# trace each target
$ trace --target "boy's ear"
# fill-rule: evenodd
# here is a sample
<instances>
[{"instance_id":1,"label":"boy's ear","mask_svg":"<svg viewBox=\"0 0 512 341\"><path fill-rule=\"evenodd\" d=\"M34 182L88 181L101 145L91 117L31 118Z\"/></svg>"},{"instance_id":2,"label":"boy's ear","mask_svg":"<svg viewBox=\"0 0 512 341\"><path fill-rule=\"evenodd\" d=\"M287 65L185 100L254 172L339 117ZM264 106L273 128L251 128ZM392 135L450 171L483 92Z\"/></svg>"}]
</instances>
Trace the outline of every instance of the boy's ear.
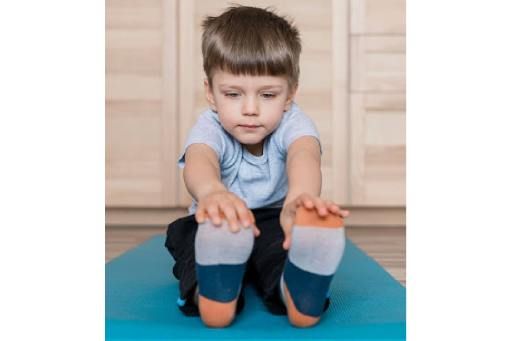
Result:
<instances>
[{"instance_id":1,"label":"boy's ear","mask_svg":"<svg viewBox=\"0 0 512 341\"><path fill-rule=\"evenodd\" d=\"M213 95L213 91L209 84L208 79L204 79L205 94L206 98L207 101L210 107L213 111L217 111Z\"/></svg>"},{"instance_id":2,"label":"boy's ear","mask_svg":"<svg viewBox=\"0 0 512 341\"><path fill-rule=\"evenodd\" d=\"M298 85L295 85L291 90L287 98L285 105L285 111L286 111L290 110L291 104L292 104L296 94L297 93Z\"/></svg>"}]
</instances>

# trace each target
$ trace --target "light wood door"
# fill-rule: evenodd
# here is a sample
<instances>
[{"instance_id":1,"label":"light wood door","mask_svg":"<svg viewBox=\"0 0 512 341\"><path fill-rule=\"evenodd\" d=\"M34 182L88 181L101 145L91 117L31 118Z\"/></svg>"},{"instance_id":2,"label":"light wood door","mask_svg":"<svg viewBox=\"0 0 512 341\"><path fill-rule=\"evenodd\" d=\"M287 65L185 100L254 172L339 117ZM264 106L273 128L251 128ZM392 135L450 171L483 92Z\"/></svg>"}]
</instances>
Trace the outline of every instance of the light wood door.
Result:
<instances>
[{"instance_id":1,"label":"light wood door","mask_svg":"<svg viewBox=\"0 0 512 341\"><path fill-rule=\"evenodd\" d=\"M177 174L174 159L177 152L177 104L176 100L177 32L177 0L106 0L106 206L111 207L168 207L177 205Z\"/></svg>"},{"instance_id":2,"label":"light wood door","mask_svg":"<svg viewBox=\"0 0 512 341\"><path fill-rule=\"evenodd\" d=\"M350 75L350 169L351 179L350 184L351 204L355 206L405 206L405 149L406 135L405 126L406 122L405 109L405 0L351 0L350 5L350 48L351 52Z\"/></svg>"},{"instance_id":3,"label":"light wood door","mask_svg":"<svg viewBox=\"0 0 512 341\"><path fill-rule=\"evenodd\" d=\"M298 104L316 123L321 136L323 148L322 168L323 174L323 196L344 204L348 204L349 179L348 156L348 44L348 1L343 0L339 1L323 0L314 1L306 0L276 0L272 1L236 1L240 4L261 7L273 6L278 14L292 18L300 30L303 46L303 52L301 56L301 70L299 90L296 99ZM179 108L180 126L179 133L180 149L182 148L188 131L199 115L208 106L204 97L202 60L200 46L201 22L207 14L211 16L220 14L232 2L220 0L193 0L179 2L180 30L180 67ZM191 201L181 180L179 204L188 205Z\"/></svg>"},{"instance_id":4,"label":"light wood door","mask_svg":"<svg viewBox=\"0 0 512 341\"><path fill-rule=\"evenodd\" d=\"M324 176L322 196L343 205L362 206L405 206L405 0L294 0L250 1L242 0L237 3L261 7L274 7L277 13L292 18L300 30L303 43L300 84L296 102L315 120L320 132L323 146L322 171ZM106 0L106 202L108 207L187 207L190 201L176 162L188 132L198 116L208 106L204 98L202 61L200 48L201 22L206 15L217 15L232 3L222 0Z\"/></svg>"}]
</instances>

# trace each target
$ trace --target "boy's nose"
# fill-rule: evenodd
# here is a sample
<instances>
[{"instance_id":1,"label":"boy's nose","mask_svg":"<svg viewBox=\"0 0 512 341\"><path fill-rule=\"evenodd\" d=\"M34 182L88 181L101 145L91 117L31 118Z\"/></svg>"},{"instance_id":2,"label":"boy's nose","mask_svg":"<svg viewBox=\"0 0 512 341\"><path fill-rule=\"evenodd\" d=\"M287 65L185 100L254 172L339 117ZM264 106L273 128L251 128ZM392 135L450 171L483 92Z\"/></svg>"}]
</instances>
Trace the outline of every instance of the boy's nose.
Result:
<instances>
[{"instance_id":1,"label":"boy's nose","mask_svg":"<svg viewBox=\"0 0 512 341\"><path fill-rule=\"evenodd\" d=\"M242 111L243 115L252 116L258 115L258 108L256 100L252 98L246 98L246 99L244 102Z\"/></svg>"}]
</instances>

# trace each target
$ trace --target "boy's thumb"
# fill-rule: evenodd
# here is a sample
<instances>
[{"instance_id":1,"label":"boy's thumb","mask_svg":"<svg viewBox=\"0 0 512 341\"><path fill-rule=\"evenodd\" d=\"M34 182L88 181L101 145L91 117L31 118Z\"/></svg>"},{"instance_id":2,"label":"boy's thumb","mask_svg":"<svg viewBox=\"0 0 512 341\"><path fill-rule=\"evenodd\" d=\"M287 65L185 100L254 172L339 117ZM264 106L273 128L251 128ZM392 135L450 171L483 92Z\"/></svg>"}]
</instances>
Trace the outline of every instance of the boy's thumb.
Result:
<instances>
[{"instance_id":1,"label":"boy's thumb","mask_svg":"<svg viewBox=\"0 0 512 341\"><path fill-rule=\"evenodd\" d=\"M283 249L288 250L290 246L290 239L289 235L285 235L285 238L283 244L282 243Z\"/></svg>"},{"instance_id":2,"label":"boy's thumb","mask_svg":"<svg viewBox=\"0 0 512 341\"><path fill-rule=\"evenodd\" d=\"M284 235L285 237L283 243L283 248L288 251L291 245L291 227L284 229Z\"/></svg>"},{"instance_id":3,"label":"boy's thumb","mask_svg":"<svg viewBox=\"0 0 512 341\"><path fill-rule=\"evenodd\" d=\"M287 215L283 217L282 221L282 225L284 236L284 240L282 245L283 249L287 250L290 248L291 244L291 235L293 223L293 218L288 215Z\"/></svg>"}]
</instances>

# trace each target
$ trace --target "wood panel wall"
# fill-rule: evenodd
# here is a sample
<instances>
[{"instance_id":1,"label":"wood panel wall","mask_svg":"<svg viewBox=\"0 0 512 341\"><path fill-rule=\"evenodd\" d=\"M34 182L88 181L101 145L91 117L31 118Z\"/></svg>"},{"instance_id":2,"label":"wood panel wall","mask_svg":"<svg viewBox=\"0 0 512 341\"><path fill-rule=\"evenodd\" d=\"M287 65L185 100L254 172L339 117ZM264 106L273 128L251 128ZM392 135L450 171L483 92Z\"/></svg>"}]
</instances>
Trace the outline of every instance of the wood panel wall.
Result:
<instances>
[{"instance_id":1,"label":"wood panel wall","mask_svg":"<svg viewBox=\"0 0 512 341\"><path fill-rule=\"evenodd\" d=\"M177 94L176 90L177 60L176 42L177 36L177 0L107 0L106 5L106 188L106 202L108 207L168 207L177 205L177 173L174 160L177 153Z\"/></svg>"},{"instance_id":2,"label":"wood panel wall","mask_svg":"<svg viewBox=\"0 0 512 341\"><path fill-rule=\"evenodd\" d=\"M263 7L274 7L277 13L292 18L301 32L303 47L300 83L296 101L316 123L321 135L323 150L322 168L324 179L322 196L345 206L374 207L405 207L405 0L258 0L252 1L242 0L237 3ZM106 0L106 203L109 208L157 208L186 207L191 203L176 163L188 132L198 116L207 106L204 96L202 63L200 50L201 22L206 15L217 15L232 2L222 0Z\"/></svg>"},{"instance_id":3,"label":"wood panel wall","mask_svg":"<svg viewBox=\"0 0 512 341\"><path fill-rule=\"evenodd\" d=\"M406 140L405 97L405 0L351 0L350 5L350 122L350 180L351 204L357 206L405 206L405 144Z\"/></svg>"}]
</instances>

